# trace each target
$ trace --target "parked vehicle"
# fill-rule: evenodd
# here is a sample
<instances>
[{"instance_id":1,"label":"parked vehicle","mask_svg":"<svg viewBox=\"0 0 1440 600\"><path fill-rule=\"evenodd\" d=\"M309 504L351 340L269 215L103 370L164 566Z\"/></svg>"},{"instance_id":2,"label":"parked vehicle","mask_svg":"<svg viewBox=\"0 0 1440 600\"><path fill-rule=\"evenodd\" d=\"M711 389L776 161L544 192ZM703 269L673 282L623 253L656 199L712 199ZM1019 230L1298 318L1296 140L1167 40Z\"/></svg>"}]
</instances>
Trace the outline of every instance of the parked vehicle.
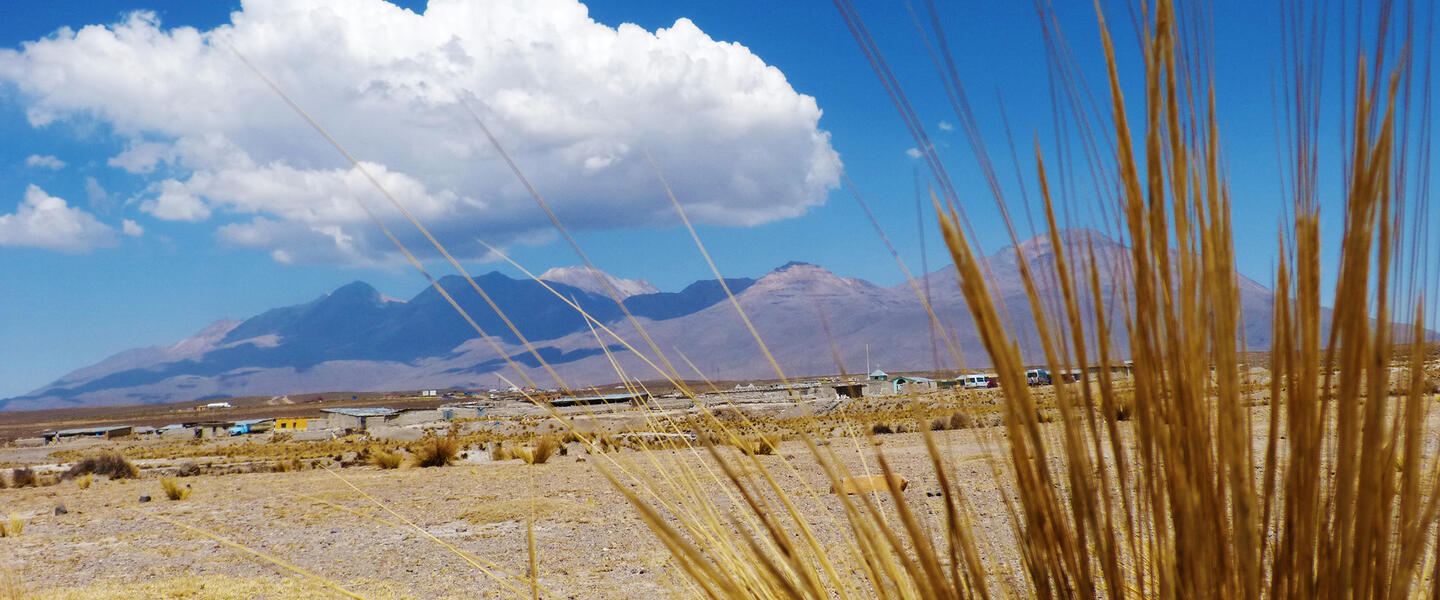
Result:
<instances>
[{"instance_id":1,"label":"parked vehicle","mask_svg":"<svg viewBox=\"0 0 1440 600\"><path fill-rule=\"evenodd\" d=\"M1031 369L1026 371L1027 383L1031 386L1052 385L1052 378L1048 370L1044 369Z\"/></svg>"},{"instance_id":2,"label":"parked vehicle","mask_svg":"<svg viewBox=\"0 0 1440 600\"><path fill-rule=\"evenodd\" d=\"M992 387L990 378L984 374L968 374L962 376L960 379L962 387L966 389L980 389Z\"/></svg>"}]
</instances>

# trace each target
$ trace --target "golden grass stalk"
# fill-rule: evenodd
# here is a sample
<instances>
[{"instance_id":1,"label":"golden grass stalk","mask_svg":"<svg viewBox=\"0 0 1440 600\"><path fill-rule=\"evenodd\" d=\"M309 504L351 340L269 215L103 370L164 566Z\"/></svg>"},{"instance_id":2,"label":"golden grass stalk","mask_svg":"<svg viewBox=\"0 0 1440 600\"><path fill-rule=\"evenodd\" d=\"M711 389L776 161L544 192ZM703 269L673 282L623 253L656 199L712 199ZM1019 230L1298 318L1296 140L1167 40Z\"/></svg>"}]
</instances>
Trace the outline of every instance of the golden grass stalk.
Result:
<instances>
[{"instance_id":1,"label":"golden grass stalk","mask_svg":"<svg viewBox=\"0 0 1440 600\"><path fill-rule=\"evenodd\" d=\"M181 485L176 479L167 477L161 477L160 483L163 493L170 500L175 501L179 501L187 499L194 489L188 484Z\"/></svg>"},{"instance_id":2,"label":"golden grass stalk","mask_svg":"<svg viewBox=\"0 0 1440 600\"><path fill-rule=\"evenodd\" d=\"M1346 179L1344 233L1336 298L1376 298L1375 303L1343 302L1333 315L1329 344L1321 341L1319 222L1313 203L1296 198L1293 257L1279 267L1270 365L1272 410L1256 414L1240 377L1240 309L1228 187L1221 173L1215 99L1181 35L1186 30L1169 0L1145 5L1143 132L1132 133L1107 24L1100 18L1111 103L1116 214L1131 243L1127 305L1118 320L1107 315L1094 250L1062 239L1043 157L1036 151L1037 176L1055 257L1045 273L1021 259L1020 272L1049 370L1110 364L1121 327L1135 364L1133 390L1119 390L1104 367L1093 380L1055 386L1055 411L1041 408L1026 381L1022 355L957 210L938 206L941 226L980 338L1000 378L1007 439L995 469L1024 572L1021 580L992 575L983 564L1005 559L981 542L966 517L973 507L950 481L942 450L921 427L943 499L943 524L927 523L898 485L890 484L887 510L871 495L837 497L846 527L841 546L817 550L797 541L808 524L754 456L734 458L710 451L741 500L737 517L685 481L652 484L651 497L675 491L697 494L658 507L611 477L703 596L718 598L960 598L1011 595L1042 597L1217 597L1234 598L1395 597L1440 592L1434 545L1440 492L1421 466L1424 414L1419 344L1413 346L1406 392L1390 397L1392 273L1399 228L1392 191L1405 188L1403 160L1397 158L1396 96L1408 74L1405 60L1373 84L1365 65L1381 63L1381 49L1364 56L1358 69ZM833 484L849 477L845 463L807 438L806 443ZM838 4L878 72L889 73L848 2ZM1410 340L1424 339L1424 312L1416 309ZM886 482L894 472L883 453L874 455ZM1265 426L1263 458L1255 448L1259 423ZM759 481L736 467L748 461Z\"/></svg>"},{"instance_id":3,"label":"golden grass stalk","mask_svg":"<svg viewBox=\"0 0 1440 600\"><path fill-rule=\"evenodd\" d=\"M78 488L83 490L87 489L91 486L93 479L93 474L87 473L75 479Z\"/></svg>"}]
</instances>

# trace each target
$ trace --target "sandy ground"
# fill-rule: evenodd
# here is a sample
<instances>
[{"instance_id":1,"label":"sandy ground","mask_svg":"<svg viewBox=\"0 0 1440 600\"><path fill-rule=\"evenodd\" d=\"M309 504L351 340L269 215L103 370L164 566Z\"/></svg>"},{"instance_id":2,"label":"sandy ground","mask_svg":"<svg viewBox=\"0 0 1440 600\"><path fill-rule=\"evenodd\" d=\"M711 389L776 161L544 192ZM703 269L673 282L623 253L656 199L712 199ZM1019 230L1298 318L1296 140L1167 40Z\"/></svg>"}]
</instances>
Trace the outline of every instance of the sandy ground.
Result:
<instances>
[{"instance_id":1,"label":"sandy ground","mask_svg":"<svg viewBox=\"0 0 1440 600\"><path fill-rule=\"evenodd\" d=\"M576 446L542 466L472 456L471 462L443 468L382 471L371 467L274 473L204 475L180 479L195 490L186 501L167 501L156 478L111 481L100 478L83 491L72 480L48 487L0 490L0 517L13 512L26 521L22 536L0 538L0 563L11 566L33 598L323 598L327 594L305 577L206 535L212 534L342 585L366 598L470 598L530 596L516 577L528 571L525 513L534 512L541 586L556 598L649 598L685 595L681 574L635 510L596 469L603 464L635 490L646 486L626 479L625 473L656 473L652 458L668 466L681 459L709 463L672 450L647 455L636 450L591 457ZM803 443L791 441L761 460L813 519L823 540L838 544L839 505ZM911 505L938 517L939 499L926 495L938 489L919 434L884 435L882 448L897 470L912 481L906 492ZM962 485L979 506L998 506L998 496L973 431L939 432ZM840 438L831 446L857 474L876 464L861 465L853 440ZM1005 530L1003 513L982 508L976 516L982 529ZM479 569L438 542L473 555ZM716 472L715 499L725 502ZM60 503L69 513L53 514ZM407 519L426 533L403 524Z\"/></svg>"}]
</instances>

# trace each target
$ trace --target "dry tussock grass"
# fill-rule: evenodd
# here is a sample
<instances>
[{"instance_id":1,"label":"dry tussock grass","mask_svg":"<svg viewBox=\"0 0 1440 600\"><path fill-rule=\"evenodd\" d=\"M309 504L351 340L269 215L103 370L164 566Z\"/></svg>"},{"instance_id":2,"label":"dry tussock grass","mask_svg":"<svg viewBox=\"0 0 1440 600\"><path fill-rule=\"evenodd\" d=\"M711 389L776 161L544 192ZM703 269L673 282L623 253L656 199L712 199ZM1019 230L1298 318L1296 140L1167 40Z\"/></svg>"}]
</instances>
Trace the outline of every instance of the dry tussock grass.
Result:
<instances>
[{"instance_id":1,"label":"dry tussock grass","mask_svg":"<svg viewBox=\"0 0 1440 600\"><path fill-rule=\"evenodd\" d=\"M18 537L22 535L25 524L24 520L15 512L10 512L7 521L0 522L0 538L7 537Z\"/></svg>"},{"instance_id":2,"label":"dry tussock grass","mask_svg":"<svg viewBox=\"0 0 1440 600\"><path fill-rule=\"evenodd\" d=\"M440 467L449 466L457 459L460 449L459 440L454 437L432 437L415 444L410 448L410 452L415 458L416 465L420 467Z\"/></svg>"},{"instance_id":3,"label":"dry tussock grass","mask_svg":"<svg viewBox=\"0 0 1440 600\"><path fill-rule=\"evenodd\" d=\"M542 436L530 444L522 444L517 446L511 451L514 457L520 458L526 464L542 464L548 461L551 456L555 454L560 447L559 439L555 436Z\"/></svg>"},{"instance_id":4,"label":"dry tussock grass","mask_svg":"<svg viewBox=\"0 0 1440 600\"><path fill-rule=\"evenodd\" d=\"M404 454L397 452L391 452L382 450L374 453L371 457L371 463L382 470L397 469L403 464L404 458Z\"/></svg>"},{"instance_id":5,"label":"dry tussock grass","mask_svg":"<svg viewBox=\"0 0 1440 600\"><path fill-rule=\"evenodd\" d=\"M39 485L39 479L34 470L29 467L11 469L10 480L10 485L16 488L31 487L35 487Z\"/></svg>"},{"instance_id":6,"label":"dry tussock grass","mask_svg":"<svg viewBox=\"0 0 1440 600\"><path fill-rule=\"evenodd\" d=\"M74 464L66 473L66 477L74 477L95 474L103 475L111 479L131 479L139 477L139 470L119 452L111 451L104 451L89 455Z\"/></svg>"},{"instance_id":7,"label":"dry tussock grass","mask_svg":"<svg viewBox=\"0 0 1440 600\"><path fill-rule=\"evenodd\" d=\"M164 477L160 479L161 490L169 500L176 501L186 500L193 493L193 488L188 484L181 485L177 480L168 477Z\"/></svg>"}]
</instances>

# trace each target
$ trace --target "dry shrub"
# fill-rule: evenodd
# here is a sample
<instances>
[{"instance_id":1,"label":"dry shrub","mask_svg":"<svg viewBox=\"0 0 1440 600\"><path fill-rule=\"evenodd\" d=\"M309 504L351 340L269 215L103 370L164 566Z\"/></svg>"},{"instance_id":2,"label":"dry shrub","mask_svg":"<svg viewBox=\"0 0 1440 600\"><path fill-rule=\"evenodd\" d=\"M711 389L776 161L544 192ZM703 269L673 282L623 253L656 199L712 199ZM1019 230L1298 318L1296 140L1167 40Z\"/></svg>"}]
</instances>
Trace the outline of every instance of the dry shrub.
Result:
<instances>
[{"instance_id":1,"label":"dry shrub","mask_svg":"<svg viewBox=\"0 0 1440 600\"><path fill-rule=\"evenodd\" d=\"M15 468L11 472L10 484L15 488L32 487L38 486L38 478L35 472L29 467Z\"/></svg>"},{"instance_id":2,"label":"dry shrub","mask_svg":"<svg viewBox=\"0 0 1440 600\"><path fill-rule=\"evenodd\" d=\"M174 478L164 477L160 481L163 492L168 499L174 501L186 500L193 490L188 483L182 487Z\"/></svg>"},{"instance_id":3,"label":"dry shrub","mask_svg":"<svg viewBox=\"0 0 1440 600\"><path fill-rule=\"evenodd\" d=\"M931 422L931 430L936 431L944 430L967 429L973 428L977 426L977 420L965 411L956 411L948 416L937 419Z\"/></svg>"},{"instance_id":4,"label":"dry shrub","mask_svg":"<svg viewBox=\"0 0 1440 600\"><path fill-rule=\"evenodd\" d=\"M87 473L75 479L76 483L80 490L88 489L92 483L93 479L93 474Z\"/></svg>"},{"instance_id":5,"label":"dry shrub","mask_svg":"<svg viewBox=\"0 0 1440 600\"><path fill-rule=\"evenodd\" d=\"M1117 394L1112 405L1113 418L1117 421L1128 421L1132 418L1134 410L1134 398L1132 394Z\"/></svg>"},{"instance_id":6,"label":"dry shrub","mask_svg":"<svg viewBox=\"0 0 1440 600\"><path fill-rule=\"evenodd\" d=\"M104 451L99 453L90 455L77 462L66 474L67 477L74 477L92 473L106 476L111 479L129 479L139 477L139 470L121 454L114 451Z\"/></svg>"},{"instance_id":7,"label":"dry shrub","mask_svg":"<svg viewBox=\"0 0 1440 600\"><path fill-rule=\"evenodd\" d=\"M558 439L553 436L542 436L532 445L521 445L514 450L514 455L519 458L526 464L544 464L558 449L560 445Z\"/></svg>"},{"instance_id":8,"label":"dry shrub","mask_svg":"<svg viewBox=\"0 0 1440 600\"><path fill-rule=\"evenodd\" d=\"M24 527L24 522L16 512L10 512L7 522L0 522L0 537L18 537L22 534Z\"/></svg>"},{"instance_id":9,"label":"dry shrub","mask_svg":"<svg viewBox=\"0 0 1440 600\"><path fill-rule=\"evenodd\" d=\"M763 455L773 455L783 441L783 437L776 434L760 434L762 435L746 436L737 439L737 447L748 454Z\"/></svg>"},{"instance_id":10,"label":"dry shrub","mask_svg":"<svg viewBox=\"0 0 1440 600\"><path fill-rule=\"evenodd\" d=\"M298 458L291 458L293 459L279 461L272 465L271 472L282 473L303 470L305 467L304 463Z\"/></svg>"},{"instance_id":11,"label":"dry shrub","mask_svg":"<svg viewBox=\"0 0 1440 600\"><path fill-rule=\"evenodd\" d=\"M202 468L196 463L192 461L188 461L178 466L174 474L175 477L186 477L197 476L202 473Z\"/></svg>"},{"instance_id":12,"label":"dry shrub","mask_svg":"<svg viewBox=\"0 0 1440 600\"><path fill-rule=\"evenodd\" d=\"M383 470L397 469L402 465L404 457L403 453L397 452L378 451L373 454L371 458L371 463L377 467Z\"/></svg>"},{"instance_id":13,"label":"dry shrub","mask_svg":"<svg viewBox=\"0 0 1440 600\"><path fill-rule=\"evenodd\" d=\"M489 447L489 453L492 461L503 461L515 458L510 448L503 442L492 442Z\"/></svg>"},{"instance_id":14,"label":"dry shrub","mask_svg":"<svg viewBox=\"0 0 1440 600\"><path fill-rule=\"evenodd\" d=\"M875 423L871 428L871 433L876 435L883 434L889 434L896 433L896 430L888 423Z\"/></svg>"},{"instance_id":15,"label":"dry shrub","mask_svg":"<svg viewBox=\"0 0 1440 600\"><path fill-rule=\"evenodd\" d=\"M456 460L459 452L459 443L455 437L433 437L417 443L411 448L411 452L415 457L417 465L421 467L439 467L448 466Z\"/></svg>"},{"instance_id":16,"label":"dry shrub","mask_svg":"<svg viewBox=\"0 0 1440 600\"><path fill-rule=\"evenodd\" d=\"M589 511L587 506L570 500L544 497L509 499L484 503L459 515L460 518L476 525L522 520L531 515L536 521L543 520L572 521L584 517Z\"/></svg>"}]
</instances>

